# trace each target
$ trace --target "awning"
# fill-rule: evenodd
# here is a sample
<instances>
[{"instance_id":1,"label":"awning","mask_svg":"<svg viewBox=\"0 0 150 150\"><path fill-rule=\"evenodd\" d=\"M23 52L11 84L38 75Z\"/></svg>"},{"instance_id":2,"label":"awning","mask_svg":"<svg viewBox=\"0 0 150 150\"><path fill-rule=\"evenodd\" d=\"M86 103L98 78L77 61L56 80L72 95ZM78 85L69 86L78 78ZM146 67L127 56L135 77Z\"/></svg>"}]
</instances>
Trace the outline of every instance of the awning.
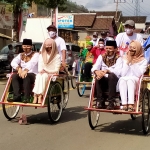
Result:
<instances>
[{"instance_id":1,"label":"awning","mask_svg":"<svg viewBox=\"0 0 150 150\"><path fill-rule=\"evenodd\" d=\"M0 38L10 39L11 40L13 38L4 34L0 33Z\"/></svg>"}]
</instances>

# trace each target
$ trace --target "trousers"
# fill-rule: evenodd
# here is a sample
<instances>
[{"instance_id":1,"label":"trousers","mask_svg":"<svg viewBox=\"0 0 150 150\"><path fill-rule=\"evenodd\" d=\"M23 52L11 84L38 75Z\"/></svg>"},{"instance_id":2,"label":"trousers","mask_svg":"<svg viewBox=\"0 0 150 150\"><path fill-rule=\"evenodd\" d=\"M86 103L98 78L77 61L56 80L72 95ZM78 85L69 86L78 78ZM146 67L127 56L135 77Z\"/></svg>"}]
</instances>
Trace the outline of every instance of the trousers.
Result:
<instances>
[{"instance_id":1,"label":"trousers","mask_svg":"<svg viewBox=\"0 0 150 150\"><path fill-rule=\"evenodd\" d=\"M24 97L27 99L31 98L30 97L30 94L32 90L31 88L31 84L34 84L35 78L35 74L33 73L27 73L27 75L24 79L20 78L18 74L13 74L12 77L12 85L14 93L14 98L16 98L20 96L21 96L21 84L23 84L24 93Z\"/></svg>"},{"instance_id":2,"label":"trousers","mask_svg":"<svg viewBox=\"0 0 150 150\"><path fill-rule=\"evenodd\" d=\"M118 78L114 73L110 73L109 75L108 73L108 77L103 77L99 80L96 79L96 95L97 99L102 100L100 99L104 99L104 97L103 93L107 91L108 91L108 99L109 101L114 100L116 93L116 88L118 80Z\"/></svg>"}]
</instances>

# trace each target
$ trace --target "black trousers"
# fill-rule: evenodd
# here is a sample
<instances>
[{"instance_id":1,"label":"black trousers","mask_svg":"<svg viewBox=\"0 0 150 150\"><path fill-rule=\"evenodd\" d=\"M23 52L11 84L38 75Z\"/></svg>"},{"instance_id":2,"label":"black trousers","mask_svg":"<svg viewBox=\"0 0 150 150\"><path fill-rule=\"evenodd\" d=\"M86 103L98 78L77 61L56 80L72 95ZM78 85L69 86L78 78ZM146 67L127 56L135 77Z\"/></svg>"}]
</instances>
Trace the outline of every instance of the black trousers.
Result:
<instances>
[{"instance_id":1,"label":"black trousers","mask_svg":"<svg viewBox=\"0 0 150 150\"><path fill-rule=\"evenodd\" d=\"M84 64L84 73L83 73L85 78L88 77L86 78L91 78L91 75L92 63L88 62Z\"/></svg>"},{"instance_id":2,"label":"black trousers","mask_svg":"<svg viewBox=\"0 0 150 150\"><path fill-rule=\"evenodd\" d=\"M108 100L110 101L114 99L116 94L116 86L118 81L118 77L113 73L109 73L111 74L108 74L108 78L104 77L99 80L96 80L96 96L98 100L100 100L104 98L104 97L103 93L107 91L108 91Z\"/></svg>"},{"instance_id":3,"label":"black trousers","mask_svg":"<svg viewBox=\"0 0 150 150\"><path fill-rule=\"evenodd\" d=\"M30 94L32 89L31 88L31 84L34 84L35 80L35 74L33 73L28 73L26 77L24 79L20 78L18 74L13 74L12 77L12 85L14 93L14 98L16 98L20 96L21 96L21 86L23 83L24 95L25 99L29 99L30 98Z\"/></svg>"}]
</instances>

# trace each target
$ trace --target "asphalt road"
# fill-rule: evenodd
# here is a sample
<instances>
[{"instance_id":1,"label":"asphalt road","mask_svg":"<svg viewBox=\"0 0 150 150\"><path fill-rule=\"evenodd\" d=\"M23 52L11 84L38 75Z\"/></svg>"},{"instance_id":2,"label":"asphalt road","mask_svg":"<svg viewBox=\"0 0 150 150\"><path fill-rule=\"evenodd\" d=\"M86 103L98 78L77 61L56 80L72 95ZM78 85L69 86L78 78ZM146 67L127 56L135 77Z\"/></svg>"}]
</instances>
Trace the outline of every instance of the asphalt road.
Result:
<instances>
[{"instance_id":1,"label":"asphalt road","mask_svg":"<svg viewBox=\"0 0 150 150\"><path fill-rule=\"evenodd\" d=\"M88 102L89 91L86 92L84 97L80 98L77 94L77 90L71 90L69 103L68 103L67 107L63 113L61 119L59 123L54 125L49 124L49 122L46 108L40 108L36 109L32 108L25 108L24 112L27 116L29 125L18 125L18 119L21 113L20 112L15 120L9 121L4 117L3 112L0 106L0 150L149 150L150 144L150 136L144 136L142 132L141 121L141 116L138 116L136 120L134 121L131 120L129 115L116 115L105 113L101 113L98 127L94 131L90 129L88 122L87 115L87 111L84 110L84 107L87 106ZM5 81L0 81L0 98L1 96L5 85Z\"/></svg>"}]
</instances>

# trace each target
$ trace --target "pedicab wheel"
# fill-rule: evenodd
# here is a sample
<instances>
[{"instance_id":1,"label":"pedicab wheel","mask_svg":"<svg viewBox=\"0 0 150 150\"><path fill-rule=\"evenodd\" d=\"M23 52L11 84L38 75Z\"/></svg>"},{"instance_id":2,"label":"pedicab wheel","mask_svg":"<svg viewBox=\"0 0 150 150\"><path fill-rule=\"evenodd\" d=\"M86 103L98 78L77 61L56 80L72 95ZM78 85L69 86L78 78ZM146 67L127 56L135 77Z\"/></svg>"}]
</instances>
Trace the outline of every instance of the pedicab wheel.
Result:
<instances>
[{"instance_id":1,"label":"pedicab wheel","mask_svg":"<svg viewBox=\"0 0 150 150\"><path fill-rule=\"evenodd\" d=\"M79 96L82 97L84 94L86 88L86 84L77 84L77 91Z\"/></svg>"},{"instance_id":2,"label":"pedicab wheel","mask_svg":"<svg viewBox=\"0 0 150 150\"><path fill-rule=\"evenodd\" d=\"M77 77L75 76L71 76L71 85L74 90L76 87L76 83Z\"/></svg>"},{"instance_id":3,"label":"pedicab wheel","mask_svg":"<svg viewBox=\"0 0 150 150\"><path fill-rule=\"evenodd\" d=\"M100 115L100 112L96 111L94 111L88 110L88 119L89 125L93 131L95 129L98 123Z\"/></svg>"},{"instance_id":4,"label":"pedicab wheel","mask_svg":"<svg viewBox=\"0 0 150 150\"><path fill-rule=\"evenodd\" d=\"M150 120L150 97L149 90L146 88L143 93L142 106L142 126L143 132L144 134L148 134L149 130Z\"/></svg>"},{"instance_id":5,"label":"pedicab wheel","mask_svg":"<svg viewBox=\"0 0 150 150\"><path fill-rule=\"evenodd\" d=\"M136 119L136 115L132 114L130 115L132 120L135 120Z\"/></svg>"},{"instance_id":6,"label":"pedicab wheel","mask_svg":"<svg viewBox=\"0 0 150 150\"><path fill-rule=\"evenodd\" d=\"M68 77L66 77L64 83L65 81L64 86L65 84L64 95L63 100L64 98L63 104L63 108L64 110L66 106L67 106L69 98L69 81Z\"/></svg>"},{"instance_id":7,"label":"pedicab wheel","mask_svg":"<svg viewBox=\"0 0 150 150\"><path fill-rule=\"evenodd\" d=\"M14 105L10 105L2 104L2 106L3 112L5 116L8 120L12 120L13 119L18 115L20 108L20 106Z\"/></svg>"},{"instance_id":8,"label":"pedicab wheel","mask_svg":"<svg viewBox=\"0 0 150 150\"><path fill-rule=\"evenodd\" d=\"M63 90L61 84L58 82L54 82L50 87L50 88L47 95L48 101L47 107L48 109L48 115L51 123L55 123L58 122L61 116L63 107Z\"/></svg>"}]
</instances>

